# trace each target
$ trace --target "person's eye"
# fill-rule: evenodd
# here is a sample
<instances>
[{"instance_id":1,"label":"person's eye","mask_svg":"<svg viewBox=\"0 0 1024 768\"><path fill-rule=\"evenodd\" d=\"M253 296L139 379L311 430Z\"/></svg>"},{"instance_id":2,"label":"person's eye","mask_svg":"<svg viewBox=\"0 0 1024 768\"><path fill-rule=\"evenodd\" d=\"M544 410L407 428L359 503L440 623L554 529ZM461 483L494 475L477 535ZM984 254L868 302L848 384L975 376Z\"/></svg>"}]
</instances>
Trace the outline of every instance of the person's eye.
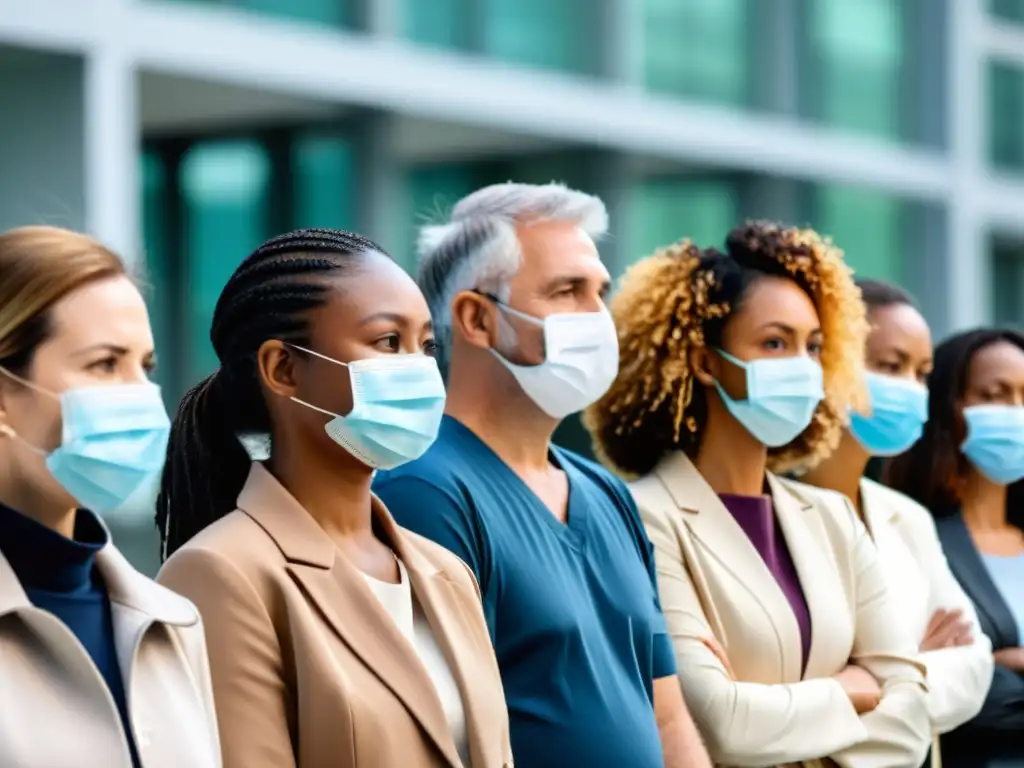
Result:
<instances>
[{"instance_id":1,"label":"person's eye","mask_svg":"<svg viewBox=\"0 0 1024 768\"><path fill-rule=\"evenodd\" d=\"M778 351L783 351L786 346L784 340L775 336L774 338L766 339L762 344L763 349L773 352Z\"/></svg>"},{"instance_id":2,"label":"person's eye","mask_svg":"<svg viewBox=\"0 0 1024 768\"><path fill-rule=\"evenodd\" d=\"M107 374L112 374L117 370L118 360L115 356L109 356L93 362L88 366L90 370L100 373Z\"/></svg>"},{"instance_id":3,"label":"person's eye","mask_svg":"<svg viewBox=\"0 0 1024 768\"><path fill-rule=\"evenodd\" d=\"M382 337L376 342L376 346L389 352L399 352L401 347L401 340L399 334L393 333Z\"/></svg>"},{"instance_id":4,"label":"person's eye","mask_svg":"<svg viewBox=\"0 0 1024 768\"><path fill-rule=\"evenodd\" d=\"M438 342L434 339L429 339L424 342L423 349L424 354L432 357L436 355L439 347Z\"/></svg>"},{"instance_id":5,"label":"person's eye","mask_svg":"<svg viewBox=\"0 0 1024 768\"><path fill-rule=\"evenodd\" d=\"M893 362L880 362L877 367L879 371L891 375L896 375L900 373L900 364Z\"/></svg>"},{"instance_id":6,"label":"person's eye","mask_svg":"<svg viewBox=\"0 0 1024 768\"><path fill-rule=\"evenodd\" d=\"M816 358L821 356L823 344L820 340L809 341L807 345L807 350L809 355Z\"/></svg>"}]
</instances>

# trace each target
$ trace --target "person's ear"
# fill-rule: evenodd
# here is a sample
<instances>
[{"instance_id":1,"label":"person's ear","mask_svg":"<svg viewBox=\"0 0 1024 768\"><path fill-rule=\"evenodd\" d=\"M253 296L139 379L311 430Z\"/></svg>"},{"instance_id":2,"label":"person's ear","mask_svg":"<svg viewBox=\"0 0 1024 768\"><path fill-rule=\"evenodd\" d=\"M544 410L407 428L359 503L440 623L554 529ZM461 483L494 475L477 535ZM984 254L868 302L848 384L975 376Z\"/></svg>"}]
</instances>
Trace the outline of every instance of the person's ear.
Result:
<instances>
[{"instance_id":1,"label":"person's ear","mask_svg":"<svg viewBox=\"0 0 1024 768\"><path fill-rule=\"evenodd\" d=\"M453 299L451 305L452 333L457 333L471 345L481 349L488 349L494 347L499 335L499 324L498 311L494 301L472 291L461 291Z\"/></svg>"},{"instance_id":2,"label":"person's ear","mask_svg":"<svg viewBox=\"0 0 1024 768\"><path fill-rule=\"evenodd\" d=\"M719 358L704 346L692 347L689 353L689 365L695 379L705 387L712 387L719 376Z\"/></svg>"},{"instance_id":3,"label":"person's ear","mask_svg":"<svg viewBox=\"0 0 1024 768\"><path fill-rule=\"evenodd\" d=\"M299 352L277 340L266 340L257 351L257 369L263 386L272 393L284 398L290 398L296 395L297 387L296 369L298 364Z\"/></svg>"}]
</instances>

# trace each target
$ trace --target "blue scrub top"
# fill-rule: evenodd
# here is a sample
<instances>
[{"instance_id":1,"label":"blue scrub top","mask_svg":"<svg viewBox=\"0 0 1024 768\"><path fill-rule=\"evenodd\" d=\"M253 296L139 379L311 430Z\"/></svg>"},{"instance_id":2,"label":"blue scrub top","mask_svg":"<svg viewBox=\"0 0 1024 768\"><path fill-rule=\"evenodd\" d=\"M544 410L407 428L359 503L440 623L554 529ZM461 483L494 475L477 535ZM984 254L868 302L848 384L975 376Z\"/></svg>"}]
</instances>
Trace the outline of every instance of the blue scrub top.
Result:
<instances>
[{"instance_id":1,"label":"blue scrub top","mask_svg":"<svg viewBox=\"0 0 1024 768\"><path fill-rule=\"evenodd\" d=\"M486 618L500 667L510 717L513 754L518 765L527 768L579 766L618 768L662 768L663 758L653 708L653 680L675 674L674 654L657 597L653 554L631 496L621 481L598 465L553 446L550 460L569 476L568 523L561 524L522 480L470 430L446 415L436 442L422 459L377 476L373 488L400 524L445 546L471 566L480 585Z\"/></svg>"}]
</instances>

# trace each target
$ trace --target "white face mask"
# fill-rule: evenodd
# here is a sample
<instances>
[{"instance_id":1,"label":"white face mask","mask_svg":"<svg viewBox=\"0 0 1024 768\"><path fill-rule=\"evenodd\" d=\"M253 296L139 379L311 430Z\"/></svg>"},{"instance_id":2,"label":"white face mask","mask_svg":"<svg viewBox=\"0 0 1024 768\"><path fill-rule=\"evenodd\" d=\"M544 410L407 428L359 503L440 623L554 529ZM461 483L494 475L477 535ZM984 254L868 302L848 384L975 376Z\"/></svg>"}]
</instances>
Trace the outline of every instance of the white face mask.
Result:
<instances>
[{"instance_id":1,"label":"white face mask","mask_svg":"<svg viewBox=\"0 0 1024 768\"><path fill-rule=\"evenodd\" d=\"M492 353L513 375L524 392L548 415L559 420L592 404L604 394L614 381L618 371L619 353L617 334L612 318L607 310L585 313L558 313L539 319L497 302L500 309L542 327L545 351L545 361L535 366L518 365L509 361L492 348Z\"/></svg>"}]
</instances>

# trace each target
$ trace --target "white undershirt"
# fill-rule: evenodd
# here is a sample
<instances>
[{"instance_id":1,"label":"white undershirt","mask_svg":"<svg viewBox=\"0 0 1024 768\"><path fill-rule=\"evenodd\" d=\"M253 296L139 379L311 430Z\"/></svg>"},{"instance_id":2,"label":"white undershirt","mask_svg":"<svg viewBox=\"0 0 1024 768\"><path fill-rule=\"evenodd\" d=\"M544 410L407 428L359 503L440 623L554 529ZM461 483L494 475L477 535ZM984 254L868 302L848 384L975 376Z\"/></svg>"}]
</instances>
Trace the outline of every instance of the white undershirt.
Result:
<instances>
[{"instance_id":1,"label":"white undershirt","mask_svg":"<svg viewBox=\"0 0 1024 768\"><path fill-rule=\"evenodd\" d=\"M397 584L383 582L364 573L364 579L378 600L416 651L435 687L460 757L465 766L470 766L464 709L460 692L445 658L435 639L433 631L413 595L405 566L396 558L399 568L401 581Z\"/></svg>"}]
</instances>

